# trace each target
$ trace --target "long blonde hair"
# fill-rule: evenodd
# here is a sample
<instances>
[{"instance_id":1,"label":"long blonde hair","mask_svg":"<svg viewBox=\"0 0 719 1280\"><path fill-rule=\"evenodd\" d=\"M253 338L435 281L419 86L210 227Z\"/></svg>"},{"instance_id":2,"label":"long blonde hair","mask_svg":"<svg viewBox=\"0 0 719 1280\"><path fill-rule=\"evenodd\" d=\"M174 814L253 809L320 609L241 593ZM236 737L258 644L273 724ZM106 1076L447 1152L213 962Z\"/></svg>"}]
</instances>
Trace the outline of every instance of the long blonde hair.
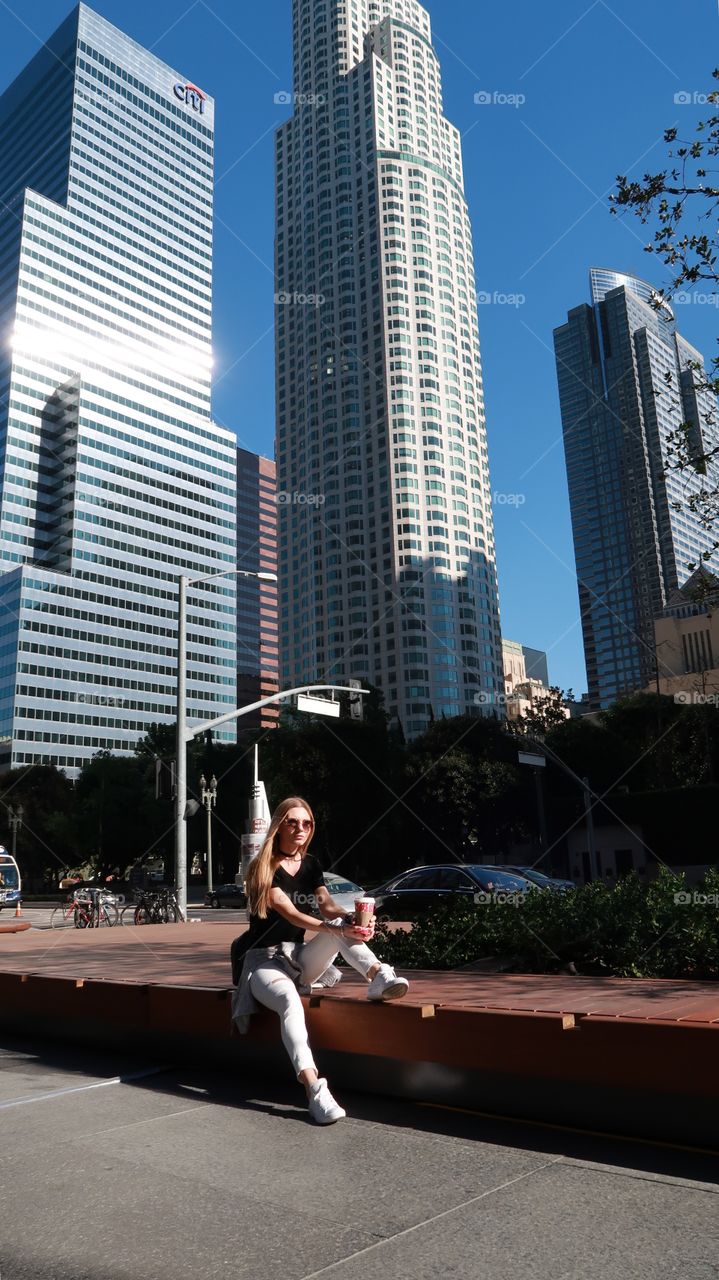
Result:
<instances>
[{"instance_id":1,"label":"long blonde hair","mask_svg":"<svg viewBox=\"0 0 719 1280\"><path fill-rule=\"evenodd\" d=\"M299 796L284 799L276 808L272 816L269 830L258 855L250 864L246 875L245 884L249 910L263 920L267 917L270 890L281 853L279 845L280 829L288 812L293 808L300 807L306 811L312 823L310 834L302 850L302 856L305 856L315 830L315 820L311 809L307 802Z\"/></svg>"}]
</instances>

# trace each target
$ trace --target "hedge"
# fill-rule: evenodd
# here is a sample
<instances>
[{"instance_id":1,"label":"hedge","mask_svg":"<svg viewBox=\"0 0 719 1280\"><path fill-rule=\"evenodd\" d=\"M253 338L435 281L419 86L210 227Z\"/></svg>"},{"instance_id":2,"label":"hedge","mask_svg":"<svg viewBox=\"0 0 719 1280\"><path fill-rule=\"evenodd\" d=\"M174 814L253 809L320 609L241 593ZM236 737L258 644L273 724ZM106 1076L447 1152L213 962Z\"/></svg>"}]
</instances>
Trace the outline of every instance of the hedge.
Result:
<instances>
[{"instance_id":1,"label":"hedge","mask_svg":"<svg viewBox=\"0 0 719 1280\"><path fill-rule=\"evenodd\" d=\"M719 869L710 869L702 883L689 889L683 877L662 868L656 880L645 886L633 872L611 889L599 881L563 895L535 891L507 903L491 899L470 905L442 904L430 915L415 923L410 932L392 932L384 925L378 925L374 945L385 960L400 967L443 970L458 969L487 960L487 967L506 971L548 973L575 970L581 974L716 980L719 976Z\"/></svg>"}]
</instances>

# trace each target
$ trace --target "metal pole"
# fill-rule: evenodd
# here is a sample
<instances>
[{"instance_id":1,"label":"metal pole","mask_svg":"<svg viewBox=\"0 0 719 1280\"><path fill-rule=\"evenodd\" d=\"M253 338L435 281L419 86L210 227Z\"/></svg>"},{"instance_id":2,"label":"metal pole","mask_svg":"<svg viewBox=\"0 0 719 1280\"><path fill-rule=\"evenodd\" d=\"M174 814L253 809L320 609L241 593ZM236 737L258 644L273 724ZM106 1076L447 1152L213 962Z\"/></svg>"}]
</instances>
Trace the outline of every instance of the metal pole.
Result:
<instances>
[{"instance_id":1,"label":"metal pole","mask_svg":"<svg viewBox=\"0 0 719 1280\"><path fill-rule=\"evenodd\" d=\"M206 809L207 808L207 884L208 892L212 893L213 887L212 854L212 832L211 828L212 818L212 805L211 794L208 793Z\"/></svg>"},{"instance_id":2,"label":"metal pole","mask_svg":"<svg viewBox=\"0 0 719 1280\"><path fill-rule=\"evenodd\" d=\"M206 851L207 869L207 890L209 895L213 889L212 852L212 842L211 813L216 801L217 789L217 780L213 773L209 785L203 772L199 779L201 802L206 811L207 817Z\"/></svg>"},{"instance_id":3,"label":"metal pole","mask_svg":"<svg viewBox=\"0 0 719 1280\"><path fill-rule=\"evenodd\" d=\"M177 667L177 725L175 811L175 882L177 899L183 918L186 918L187 900L187 862L185 813L187 785L186 696L187 673L186 668L186 628L187 574L179 577L178 606Z\"/></svg>"},{"instance_id":4,"label":"metal pole","mask_svg":"<svg viewBox=\"0 0 719 1280\"><path fill-rule=\"evenodd\" d=\"M591 793L588 778L584 776L582 783L584 790L584 798L590 874L592 880L599 879L599 870L597 852L595 844L595 839Z\"/></svg>"},{"instance_id":5,"label":"metal pole","mask_svg":"<svg viewBox=\"0 0 719 1280\"><path fill-rule=\"evenodd\" d=\"M542 856L547 852L548 844L548 839L543 788L542 768L533 769L534 776L540 832L540 841Z\"/></svg>"},{"instance_id":6,"label":"metal pole","mask_svg":"<svg viewBox=\"0 0 719 1280\"><path fill-rule=\"evenodd\" d=\"M186 733L188 741L209 730L269 705L295 695L332 690L345 693L349 691L348 686L326 685L310 685L306 684L295 688L277 693L211 720L187 729ZM363 690L358 690L355 697L367 693Z\"/></svg>"}]
</instances>

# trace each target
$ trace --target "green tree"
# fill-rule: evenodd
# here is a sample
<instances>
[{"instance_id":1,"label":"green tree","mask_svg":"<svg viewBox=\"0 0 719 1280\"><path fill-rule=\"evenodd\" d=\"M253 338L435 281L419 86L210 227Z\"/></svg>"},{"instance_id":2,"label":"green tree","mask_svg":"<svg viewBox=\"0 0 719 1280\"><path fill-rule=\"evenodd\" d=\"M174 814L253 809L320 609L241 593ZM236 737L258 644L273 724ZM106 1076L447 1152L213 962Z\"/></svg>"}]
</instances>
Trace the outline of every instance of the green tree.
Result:
<instances>
[{"instance_id":1,"label":"green tree","mask_svg":"<svg viewBox=\"0 0 719 1280\"><path fill-rule=\"evenodd\" d=\"M592 717L570 720L552 729L546 736L546 746L580 777L588 777L595 793L601 795L618 789L622 794L658 791L713 784L719 768L719 709L712 704L684 705L665 695L638 693L619 700L609 708ZM574 795L573 783L552 766L550 757L551 790L554 795Z\"/></svg>"},{"instance_id":2,"label":"green tree","mask_svg":"<svg viewBox=\"0 0 719 1280\"><path fill-rule=\"evenodd\" d=\"M675 126L665 130L664 139L671 164L658 172L645 174L640 182L629 181L626 175L618 175L618 192L610 198L615 209L630 208L645 224L655 217L659 223L653 242L646 246L646 252L658 255L671 270L670 294L688 284L705 281L715 285L719 280L717 269L717 209L719 205L719 188L714 181L716 158L719 153L719 114L714 113L697 125L695 138L682 141ZM714 107L719 101L719 86L707 93L707 102ZM692 217L696 218L696 229L687 230L685 222ZM711 77L719 83L719 69L714 69ZM667 291L661 290L659 295L662 299Z\"/></svg>"},{"instance_id":3,"label":"green tree","mask_svg":"<svg viewBox=\"0 0 719 1280\"><path fill-rule=\"evenodd\" d=\"M134 752L141 757L158 757L169 760L175 757L177 736L176 723L165 724L151 723L143 737L138 740Z\"/></svg>"},{"instance_id":4,"label":"green tree","mask_svg":"<svg viewBox=\"0 0 719 1280\"><path fill-rule=\"evenodd\" d=\"M567 719L567 704L574 700L572 689L565 693L560 687L552 686L547 689L546 693L537 697L530 709L522 713L513 726L518 733L525 733L541 739L553 728L564 723Z\"/></svg>"},{"instance_id":5,"label":"green tree","mask_svg":"<svg viewBox=\"0 0 719 1280\"><path fill-rule=\"evenodd\" d=\"M714 294L719 280L719 187L716 182L716 159L719 154L719 115L716 111L697 124L695 137L681 140L676 126L664 131L670 164L657 172L645 173L641 181L629 181L625 174L617 177L617 192L611 197L614 213L625 208L638 216L642 223L657 222L653 240L646 247L647 252L659 256L671 274L668 288L658 290L655 304L658 309L681 290L700 284L709 286ZM705 433L700 422L678 422L669 439L667 469L700 478L693 486L685 502L706 531L708 544L701 558L708 561L719 546L714 534L719 516L719 477L715 463L719 457L719 446L713 444L715 432ZM692 363L697 390L709 392L714 408L705 415L704 427L712 427L716 420L715 398L719 392L719 357L714 357L708 373L699 362ZM714 108L719 102L719 87L707 93L707 102ZM719 82L719 68L712 72L713 81ZM672 386L672 375L666 374L667 385ZM687 567L694 571L697 562L691 562Z\"/></svg>"},{"instance_id":6,"label":"green tree","mask_svg":"<svg viewBox=\"0 0 719 1280\"><path fill-rule=\"evenodd\" d=\"M172 815L167 806L156 803L154 793L154 761L147 756L123 757L100 751L84 766L75 785L77 839L82 861L90 864L98 876L103 877L118 868L121 874L133 863L146 856L171 858L173 847Z\"/></svg>"},{"instance_id":7,"label":"green tree","mask_svg":"<svg viewBox=\"0 0 719 1280\"><path fill-rule=\"evenodd\" d=\"M409 786L406 797L411 813L407 820L407 834L414 842L405 863L445 861L453 855L460 859L481 861L500 852L515 837L524 838L533 822L533 803L529 798L527 785L518 765L516 740L495 719L460 717L436 722L407 749L406 775Z\"/></svg>"},{"instance_id":8,"label":"green tree","mask_svg":"<svg viewBox=\"0 0 719 1280\"><path fill-rule=\"evenodd\" d=\"M12 845L8 808L23 805L22 825L17 832L17 856L25 883L49 881L56 883L68 867L76 864L78 855L74 818L74 797L73 786L64 773L51 765L24 766L3 774L0 780L0 839L9 849Z\"/></svg>"}]
</instances>

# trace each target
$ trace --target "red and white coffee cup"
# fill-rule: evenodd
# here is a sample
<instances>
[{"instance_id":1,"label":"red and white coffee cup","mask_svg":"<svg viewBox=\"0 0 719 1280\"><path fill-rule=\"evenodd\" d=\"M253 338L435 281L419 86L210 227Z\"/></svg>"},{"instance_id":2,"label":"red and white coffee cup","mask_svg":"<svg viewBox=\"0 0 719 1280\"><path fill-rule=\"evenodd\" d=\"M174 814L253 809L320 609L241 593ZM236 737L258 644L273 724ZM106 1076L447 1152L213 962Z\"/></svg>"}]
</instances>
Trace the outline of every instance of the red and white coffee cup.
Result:
<instances>
[{"instance_id":1,"label":"red and white coffee cup","mask_svg":"<svg viewBox=\"0 0 719 1280\"><path fill-rule=\"evenodd\" d=\"M355 926L361 928L370 928L373 919L375 910L375 898L364 896L355 900Z\"/></svg>"}]
</instances>

